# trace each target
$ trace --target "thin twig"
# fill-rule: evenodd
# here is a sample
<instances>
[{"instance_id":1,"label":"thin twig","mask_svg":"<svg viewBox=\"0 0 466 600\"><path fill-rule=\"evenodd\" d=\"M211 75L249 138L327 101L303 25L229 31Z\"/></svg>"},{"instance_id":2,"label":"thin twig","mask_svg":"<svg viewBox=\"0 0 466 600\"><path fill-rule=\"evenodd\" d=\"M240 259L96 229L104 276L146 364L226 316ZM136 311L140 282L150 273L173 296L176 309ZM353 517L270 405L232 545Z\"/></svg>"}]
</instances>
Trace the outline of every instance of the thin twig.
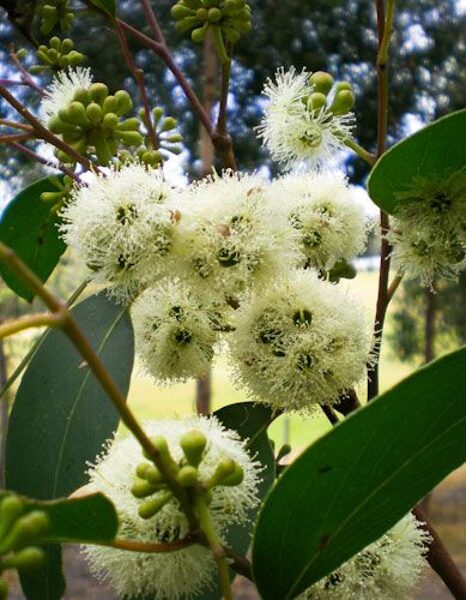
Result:
<instances>
[{"instance_id":1,"label":"thin twig","mask_svg":"<svg viewBox=\"0 0 466 600\"><path fill-rule=\"evenodd\" d=\"M73 179L76 183L80 184L81 182L79 176L70 169L61 163L57 165L53 165L46 159L27 147L23 145L13 141L10 145L31 158L37 162L45 166L55 168L59 170L66 175Z\"/></svg>"},{"instance_id":2,"label":"thin twig","mask_svg":"<svg viewBox=\"0 0 466 600\"><path fill-rule=\"evenodd\" d=\"M156 16L153 10L151 5L150 0L141 0L142 6L149 25L154 35L155 40L160 43L166 46L166 41L162 30L159 24Z\"/></svg>"},{"instance_id":3,"label":"thin twig","mask_svg":"<svg viewBox=\"0 0 466 600\"><path fill-rule=\"evenodd\" d=\"M18 129L25 131L32 132L34 131L32 126L14 121L6 119L0 119L0 126L3 126ZM0 81L0 85L2 85L1 80Z\"/></svg>"},{"instance_id":4,"label":"thin twig","mask_svg":"<svg viewBox=\"0 0 466 600\"><path fill-rule=\"evenodd\" d=\"M138 87L141 103L143 107L145 118L145 123L150 141L153 148L157 149L159 145L151 114L147 93L144 81L144 75L142 69L137 67L134 61L124 33L119 22L115 21L114 25L123 55L128 66Z\"/></svg>"},{"instance_id":5,"label":"thin twig","mask_svg":"<svg viewBox=\"0 0 466 600\"><path fill-rule=\"evenodd\" d=\"M42 96L45 96L45 91L37 84L35 82L27 70L22 63L14 49L12 45L10 48L10 57L12 61L20 72L23 83L29 87Z\"/></svg>"},{"instance_id":6,"label":"thin twig","mask_svg":"<svg viewBox=\"0 0 466 600\"><path fill-rule=\"evenodd\" d=\"M355 141L349 138L344 141L345 145L349 148L369 165L372 166L376 163L376 157L372 154L366 150Z\"/></svg>"},{"instance_id":7,"label":"thin twig","mask_svg":"<svg viewBox=\"0 0 466 600\"><path fill-rule=\"evenodd\" d=\"M0 143L10 144L13 143L18 142L25 141L32 138L33 137L33 133L17 133L13 134L10 134L0 135Z\"/></svg>"},{"instance_id":8,"label":"thin twig","mask_svg":"<svg viewBox=\"0 0 466 600\"><path fill-rule=\"evenodd\" d=\"M45 313L26 315L17 319L7 321L0 324L0 339L3 339L7 337L31 328L44 327L42 326L51 327L60 326L63 320L61 315L58 312L53 314Z\"/></svg>"},{"instance_id":9,"label":"thin twig","mask_svg":"<svg viewBox=\"0 0 466 600\"><path fill-rule=\"evenodd\" d=\"M393 278L393 279L388 288L387 297L387 303L390 303L394 296L401 283L403 278L403 274L399 273Z\"/></svg>"},{"instance_id":10,"label":"thin twig","mask_svg":"<svg viewBox=\"0 0 466 600\"><path fill-rule=\"evenodd\" d=\"M19 81L8 79L4 79L0 78L0 85L9 86L29 86L29 84L24 81Z\"/></svg>"},{"instance_id":11,"label":"thin twig","mask_svg":"<svg viewBox=\"0 0 466 600\"><path fill-rule=\"evenodd\" d=\"M377 159L385 152L388 128L388 48L393 27L394 9L394 0L387 0L387 12L386 17L383 0L376 0L378 35L377 74L378 99L377 126ZM374 325L375 341L374 348L375 362L368 367L368 380L367 387L368 401L379 394L379 362L385 317L389 301L388 292L391 247L386 237L390 225L388 215L381 210L380 217L381 247L378 292Z\"/></svg>"}]
</instances>

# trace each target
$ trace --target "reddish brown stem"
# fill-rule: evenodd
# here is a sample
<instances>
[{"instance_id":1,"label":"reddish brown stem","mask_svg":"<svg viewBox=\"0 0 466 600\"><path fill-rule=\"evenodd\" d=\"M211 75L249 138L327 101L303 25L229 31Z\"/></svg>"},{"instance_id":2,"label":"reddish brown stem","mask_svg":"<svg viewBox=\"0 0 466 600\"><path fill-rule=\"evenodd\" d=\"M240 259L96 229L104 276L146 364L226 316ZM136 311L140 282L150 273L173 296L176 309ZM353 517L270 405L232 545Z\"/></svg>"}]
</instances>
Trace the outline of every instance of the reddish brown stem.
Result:
<instances>
[{"instance_id":1,"label":"reddish brown stem","mask_svg":"<svg viewBox=\"0 0 466 600\"><path fill-rule=\"evenodd\" d=\"M16 142L9 144L15 148L19 151L28 156L35 161L46 166L51 166L49 162L44 158L30 149L23 145ZM79 176L71 170L65 166L60 164L55 167L63 173L71 178L79 184L81 183Z\"/></svg>"},{"instance_id":2,"label":"reddish brown stem","mask_svg":"<svg viewBox=\"0 0 466 600\"><path fill-rule=\"evenodd\" d=\"M10 50L10 57L12 61L20 72L21 74L22 82L42 96L45 94L44 90L38 85L35 82L27 70L23 65L17 54L12 47Z\"/></svg>"},{"instance_id":3,"label":"reddish brown stem","mask_svg":"<svg viewBox=\"0 0 466 600\"><path fill-rule=\"evenodd\" d=\"M162 30L159 24L156 16L153 10L151 5L150 0L140 0L148 23L154 35L156 41L166 46L165 38Z\"/></svg>"}]
</instances>

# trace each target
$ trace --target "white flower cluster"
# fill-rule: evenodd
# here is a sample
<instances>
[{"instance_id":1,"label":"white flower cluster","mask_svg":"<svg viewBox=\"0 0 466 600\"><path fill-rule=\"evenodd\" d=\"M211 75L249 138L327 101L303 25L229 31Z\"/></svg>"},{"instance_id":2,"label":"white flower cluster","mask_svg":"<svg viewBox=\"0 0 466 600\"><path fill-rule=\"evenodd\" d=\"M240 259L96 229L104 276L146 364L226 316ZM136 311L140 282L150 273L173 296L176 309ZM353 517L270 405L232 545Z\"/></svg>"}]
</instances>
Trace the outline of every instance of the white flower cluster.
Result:
<instances>
[{"instance_id":1,"label":"white flower cluster","mask_svg":"<svg viewBox=\"0 0 466 600\"><path fill-rule=\"evenodd\" d=\"M93 572L97 576L108 580L122 598L156 597L161 600L173 600L192 598L214 585L216 568L212 554L207 547L196 544L171 553L143 553L98 546L86 546L84 550ZM258 504L257 490L261 465L253 461L236 432L224 428L215 417L187 417L180 419L145 423L144 429L149 436L163 436L167 442L171 456L178 462L184 457L180 444L181 437L194 429L203 433L208 442L198 469L200 481L208 481L214 474L216 468L221 460L230 459L240 466L244 475L242 482L235 486L220 485L212 488L210 510L212 521L219 536L223 538L230 526L247 521L248 511ZM89 472L92 490L103 492L118 508L120 523L119 535L125 539L149 542L171 542L183 539L189 532L188 520L173 496L151 519L143 519L138 514L138 509L143 501L134 497L131 491L137 466L143 461L140 446L133 437L111 441L106 450Z\"/></svg>"},{"instance_id":2,"label":"white flower cluster","mask_svg":"<svg viewBox=\"0 0 466 600\"><path fill-rule=\"evenodd\" d=\"M258 128L259 136L272 155L273 159L283 164L287 169L299 162L303 162L314 169L334 160L337 152L344 147L344 141L350 137L354 119L352 113L338 114L324 103L315 108L310 100L316 88L311 81L311 74L304 69L300 74L292 67L288 72L282 68L277 71L274 82L269 79L264 88L264 93L269 100L262 123Z\"/></svg>"},{"instance_id":3,"label":"white flower cluster","mask_svg":"<svg viewBox=\"0 0 466 600\"><path fill-rule=\"evenodd\" d=\"M76 188L62 212L62 233L65 240L91 269L95 282L106 284L111 295L123 302L132 303L138 349L145 369L163 384L206 374L220 340L229 337L239 382L249 388L256 398L282 409L313 409L317 403L332 403L362 375L370 347L370 337L359 308L355 307L329 283L318 279L310 270L325 278L338 261L349 261L364 248L367 224L344 177L339 173L289 175L270 183L258 175L227 172L209 177L182 190L167 185L161 172L135 163L107 170L105 175L91 175L87 184ZM275 343L257 342L257 327L250 320L272 307L272 314L259 319L278 320L264 328L284 327L283 349L277 351ZM284 325L302 308L315 314L313 324ZM243 306L235 318L231 307ZM305 355L312 364L299 366ZM254 366L249 365L255 352ZM274 348L273 361L268 357Z\"/></svg>"},{"instance_id":4,"label":"white flower cluster","mask_svg":"<svg viewBox=\"0 0 466 600\"><path fill-rule=\"evenodd\" d=\"M40 117L46 123L53 117L57 116L61 110L66 109L75 97L76 92L89 89L93 81L93 77L89 68L78 67L74 69L68 69L57 73L50 87L48 88L40 106Z\"/></svg>"},{"instance_id":5,"label":"white flower cluster","mask_svg":"<svg viewBox=\"0 0 466 600\"><path fill-rule=\"evenodd\" d=\"M321 404L332 404L362 376L370 353L372 336L370 326L364 312L358 304L336 286L320 281L314 273L307 271L296 271L275 282L265 290L253 295L250 301L238 310L233 323L237 329L231 339L231 347L238 379L246 385L255 398L277 409L311 410Z\"/></svg>"},{"instance_id":6,"label":"white flower cluster","mask_svg":"<svg viewBox=\"0 0 466 600\"><path fill-rule=\"evenodd\" d=\"M411 278L419 278L424 285L431 286L437 277L455 281L460 272L466 268L466 176L460 172L439 183L417 181L412 189L400 195L397 216L387 237L394 247L392 255L400 270Z\"/></svg>"},{"instance_id":7,"label":"white flower cluster","mask_svg":"<svg viewBox=\"0 0 466 600\"><path fill-rule=\"evenodd\" d=\"M426 564L425 556L430 538L415 517L410 513L379 539L345 563L338 569L312 586L300 596L298 600L399 600L409 598L419 579L421 573Z\"/></svg>"}]
</instances>

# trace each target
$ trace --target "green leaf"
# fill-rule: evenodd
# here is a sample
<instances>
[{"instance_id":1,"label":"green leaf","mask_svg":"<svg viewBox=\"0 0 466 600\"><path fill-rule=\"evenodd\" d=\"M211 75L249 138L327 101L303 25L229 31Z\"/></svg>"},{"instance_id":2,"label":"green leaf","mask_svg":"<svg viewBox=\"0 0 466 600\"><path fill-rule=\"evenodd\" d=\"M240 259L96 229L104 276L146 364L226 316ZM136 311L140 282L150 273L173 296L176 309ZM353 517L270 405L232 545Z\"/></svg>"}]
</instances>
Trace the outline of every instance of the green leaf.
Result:
<instances>
[{"instance_id":1,"label":"green leaf","mask_svg":"<svg viewBox=\"0 0 466 600\"><path fill-rule=\"evenodd\" d=\"M464 141L466 137L466 108L441 118L435 121L409 137L390 148L378 161L371 172L368 182L369 195L376 204L386 212L390 214L397 214L398 194L412 189L416 179L435 180L440 180L466 167L466 145Z\"/></svg>"},{"instance_id":2,"label":"green leaf","mask_svg":"<svg viewBox=\"0 0 466 600\"><path fill-rule=\"evenodd\" d=\"M259 517L253 544L253 559L255 578L261 595L268 600L285 600L293 598L378 538L399 520L442 479L466 460L466 406L464 395L466 384L466 347L425 366L395 387L349 417L310 447L286 470L268 496Z\"/></svg>"},{"instance_id":3,"label":"green leaf","mask_svg":"<svg viewBox=\"0 0 466 600\"><path fill-rule=\"evenodd\" d=\"M108 14L112 17L117 17L117 0L90 0L90 3Z\"/></svg>"},{"instance_id":4,"label":"green leaf","mask_svg":"<svg viewBox=\"0 0 466 600\"><path fill-rule=\"evenodd\" d=\"M102 444L118 428L119 416L112 404L72 344L62 332L54 330L46 338L35 354L23 376L12 410L7 440L6 467L6 482L8 488L25 495L39 499L51 499L66 496L86 482L86 463L93 460L101 450ZM82 330L124 394L128 391L133 362L134 346L132 327L127 310L113 303L102 293L81 302L72 312ZM62 597L46 590L53 588L53 580L38 591L42 594L41 600L52 600ZM54 572L58 578L58 568Z\"/></svg>"},{"instance_id":5,"label":"green leaf","mask_svg":"<svg viewBox=\"0 0 466 600\"><path fill-rule=\"evenodd\" d=\"M58 233L57 224L59 220L56 213L51 213L51 205L41 201L40 195L44 192L58 191L54 182L63 177L47 177L34 183L19 193L7 206L2 215L0 223L0 241L12 248L28 267L44 282L48 279L66 248ZM34 294L4 265L0 263L0 274L7 285L16 293L27 300L32 301Z\"/></svg>"}]
</instances>

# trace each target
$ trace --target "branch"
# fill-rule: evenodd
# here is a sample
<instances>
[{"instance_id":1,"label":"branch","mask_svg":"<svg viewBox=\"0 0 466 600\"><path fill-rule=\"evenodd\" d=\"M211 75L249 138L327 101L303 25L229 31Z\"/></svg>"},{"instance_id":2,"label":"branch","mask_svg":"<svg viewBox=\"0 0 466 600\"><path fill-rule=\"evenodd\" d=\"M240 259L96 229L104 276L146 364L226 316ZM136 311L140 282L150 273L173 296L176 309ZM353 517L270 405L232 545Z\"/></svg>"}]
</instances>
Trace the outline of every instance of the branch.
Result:
<instances>
[{"instance_id":1,"label":"branch","mask_svg":"<svg viewBox=\"0 0 466 600\"><path fill-rule=\"evenodd\" d=\"M0 325L0 339L16 334L27 329L41 327L45 326L49 327L60 326L63 322L63 315L57 312L52 314L46 313L27 315L14 320L10 320L1 324Z\"/></svg>"},{"instance_id":2,"label":"branch","mask_svg":"<svg viewBox=\"0 0 466 600\"><path fill-rule=\"evenodd\" d=\"M18 129L25 131L32 132L33 128L29 125L27 125L23 123L13 121L6 119L0 119L0 126L3 126ZM3 80L0 80L0 85L2 85L1 81Z\"/></svg>"},{"instance_id":3,"label":"branch","mask_svg":"<svg viewBox=\"0 0 466 600\"><path fill-rule=\"evenodd\" d=\"M38 85L34 81L30 74L21 62L17 54L14 50L13 45L10 48L10 57L12 61L20 72L23 84L29 87L35 91L42 96L46 95L45 94L44 90Z\"/></svg>"},{"instance_id":4,"label":"branch","mask_svg":"<svg viewBox=\"0 0 466 600\"><path fill-rule=\"evenodd\" d=\"M345 145L353 151L357 155L369 165L372 166L376 163L376 157L372 154L366 150L355 141L349 138L344 141Z\"/></svg>"},{"instance_id":5,"label":"branch","mask_svg":"<svg viewBox=\"0 0 466 600\"><path fill-rule=\"evenodd\" d=\"M44 166L56 168L66 175L73 179L76 183L81 184L79 176L70 169L64 165L60 163L57 165L51 165L49 161L32 150L23 145L13 141L10 145L31 158L37 162L44 165Z\"/></svg>"},{"instance_id":6,"label":"branch","mask_svg":"<svg viewBox=\"0 0 466 600\"><path fill-rule=\"evenodd\" d=\"M115 21L114 23L118 38L123 55L128 66L138 87L142 106L144 111L145 119L145 124L147 128L149 138L151 142L153 149L157 149L159 145L156 132L153 123L145 85L143 71L136 66L133 59L124 33L119 22Z\"/></svg>"},{"instance_id":7,"label":"branch","mask_svg":"<svg viewBox=\"0 0 466 600\"><path fill-rule=\"evenodd\" d=\"M237 170L236 160L234 155L232 141L227 129L227 107L231 70L231 58L229 54L227 62L221 61L222 74L221 91L220 97L218 118L213 140L214 146L221 156L224 167L229 168L233 170Z\"/></svg>"},{"instance_id":8,"label":"branch","mask_svg":"<svg viewBox=\"0 0 466 600\"><path fill-rule=\"evenodd\" d=\"M198 543L196 536L189 535L185 538L171 542L159 543L145 542L133 540L121 539L116 539L111 542L96 544L111 547L117 549L128 551L146 553L167 553L174 552Z\"/></svg>"},{"instance_id":9,"label":"branch","mask_svg":"<svg viewBox=\"0 0 466 600\"><path fill-rule=\"evenodd\" d=\"M385 16L383 0L376 0L378 36L377 73L378 101L377 126L377 159L385 152L388 127L388 49L393 27L394 10L395 0L387 0L387 12ZM368 384L367 389L368 401L379 394L379 362L383 332L384 323L389 301L388 286L390 267L390 259L391 247L385 236L390 227L388 214L381 210L380 215L381 247L378 293L374 326L375 340L374 349L375 361L374 365L368 367Z\"/></svg>"},{"instance_id":10,"label":"branch","mask_svg":"<svg viewBox=\"0 0 466 600\"><path fill-rule=\"evenodd\" d=\"M160 43L166 46L166 41L163 33L156 16L153 10L149 0L141 0L142 6L149 25L154 35L155 40Z\"/></svg>"}]
</instances>

